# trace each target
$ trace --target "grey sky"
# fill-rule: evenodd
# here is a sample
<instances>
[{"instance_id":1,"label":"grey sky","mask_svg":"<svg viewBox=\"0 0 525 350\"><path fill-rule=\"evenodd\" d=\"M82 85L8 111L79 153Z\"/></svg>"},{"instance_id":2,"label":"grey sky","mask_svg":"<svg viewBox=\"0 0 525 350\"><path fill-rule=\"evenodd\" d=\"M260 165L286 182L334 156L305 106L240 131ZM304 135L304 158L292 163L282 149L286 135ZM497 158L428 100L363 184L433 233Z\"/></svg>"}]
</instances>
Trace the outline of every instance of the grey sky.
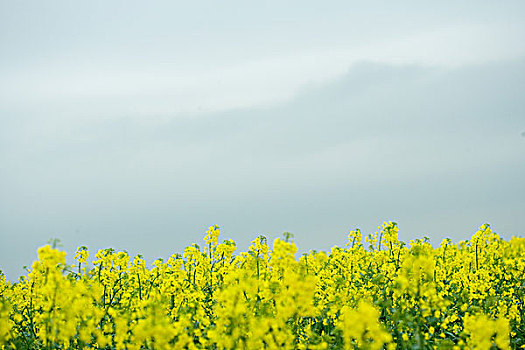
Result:
<instances>
[{"instance_id":1,"label":"grey sky","mask_svg":"<svg viewBox=\"0 0 525 350\"><path fill-rule=\"evenodd\" d=\"M35 249L52 237L60 238L71 256L76 246L87 245L92 251L109 246L143 254L149 261L180 251L192 242L200 242L207 225L220 224L226 237L235 239L242 250L258 233L277 238L284 230L294 233L301 251L345 244L345 232L356 227L371 233L385 220L398 221L405 241L427 235L436 243L446 237L466 240L483 222L489 222L502 236L524 235L525 191L525 44L525 3L521 1L491 2L369 2L365 5L351 2L220 2L143 2L129 1L60 1L0 1L0 267L13 279L35 258Z\"/></svg>"}]
</instances>

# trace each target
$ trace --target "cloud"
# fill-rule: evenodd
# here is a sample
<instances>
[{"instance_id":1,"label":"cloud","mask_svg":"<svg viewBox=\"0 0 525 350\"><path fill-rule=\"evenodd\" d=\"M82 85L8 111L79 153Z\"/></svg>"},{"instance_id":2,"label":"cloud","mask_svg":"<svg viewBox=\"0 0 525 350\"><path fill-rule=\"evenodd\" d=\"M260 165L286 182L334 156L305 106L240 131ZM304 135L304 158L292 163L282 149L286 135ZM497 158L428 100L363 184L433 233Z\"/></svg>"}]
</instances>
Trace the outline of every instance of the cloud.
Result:
<instances>
[{"instance_id":1,"label":"cloud","mask_svg":"<svg viewBox=\"0 0 525 350\"><path fill-rule=\"evenodd\" d=\"M21 114L6 118L0 135L2 160L0 214L2 238L10 243L2 246L0 266L12 276L18 267L33 259L26 242L37 245L54 236L66 238L66 248L86 243L93 249L110 245L150 257L165 256L197 240L208 224L219 223L230 236L244 245L257 234L278 235L284 230L295 233L301 249L325 249L334 244L343 244L345 231L357 226L369 232L384 220L398 220L404 240L428 234L435 242L447 236L462 240L481 223L489 220L504 235L524 234L519 213L525 211L523 202L525 166L523 138L518 134L524 127L525 104L522 99L525 61L516 61L452 68L362 63L354 65L342 76L329 82L306 86L292 99L273 106L246 108L202 114L180 114L172 118L89 118L90 109L56 115L54 109L42 109L37 117Z\"/></svg>"},{"instance_id":2,"label":"cloud","mask_svg":"<svg viewBox=\"0 0 525 350\"><path fill-rule=\"evenodd\" d=\"M340 77L351 65L364 61L388 65L411 65L449 68L517 59L525 55L525 49L521 43L525 27L522 19L496 13L488 20L482 15L485 10L481 5L470 17L460 20L440 10L439 16L423 12L411 15L410 25L396 12L384 23L364 23L357 12L346 10L353 21L337 17L330 23L320 22L326 29L318 30L309 22L281 23L263 33L258 26L251 26L242 31L234 31L220 23L214 23L216 30L208 30L212 35L202 37L202 30L186 19L169 30L158 23L143 24L149 31L128 28L128 21L138 21L139 8L132 7L122 14L124 19L108 19L96 5L92 19L78 18L76 13L58 18L56 26L50 26L48 17L40 27L23 26L7 15L6 36L1 40L12 49L0 61L2 107L11 111L37 114L40 109L53 109L56 115L81 115L85 118L104 119L130 115L145 119L191 113L198 114L280 104L290 100L307 84L315 85ZM80 40L69 32L74 20L81 21L90 31L77 29ZM101 33L95 18L99 17L108 28L107 33ZM291 35L293 40L282 40L283 31ZM189 39L195 35L199 37L198 45ZM74 9L63 7L68 13ZM262 18L253 18L259 24Z\"/></svg>"}]
</instances>

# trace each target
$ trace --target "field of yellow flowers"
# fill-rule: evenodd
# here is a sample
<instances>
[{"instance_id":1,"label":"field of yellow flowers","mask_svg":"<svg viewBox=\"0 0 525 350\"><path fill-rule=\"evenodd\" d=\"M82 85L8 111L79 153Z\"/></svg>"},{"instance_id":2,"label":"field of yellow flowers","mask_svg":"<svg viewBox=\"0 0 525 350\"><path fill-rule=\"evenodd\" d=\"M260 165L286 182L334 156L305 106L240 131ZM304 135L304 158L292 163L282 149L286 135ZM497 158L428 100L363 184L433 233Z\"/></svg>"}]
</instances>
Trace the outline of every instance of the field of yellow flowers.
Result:
<instances>
[{"instance_id":1,"label":"field of yellow flowers","mask_svg":"<svg viewBox=\"0 0 525 350\"><path fill-rule=\"evenodd\" d=\"M524 299L525 289L525 238L503 240L485 224L469 240L455 244L445 239L438 248L432 248L427 239L415 240L407 244L398 240L398 226L390 221L363 241L360 230L350 232L345 248L335 247L328 253L313 251L296 259L296 245L287 238L274 240L272 250L263 236L256 238L246 252L235 253L236 244L229 240L219 243L219 227L213 226L207 231L202 248L195 244L165 261L157 259L150 268L140 256L132 258L126 253L108 249L99 251L88 265L89 251L84 247L77 249L74 266L67 265L64 252L45 246L38 250L38 260L34 262L27 275L12 284L0 275L0 349L357 349L516 349L525 347Z\"/></svg>"}]
</instances>

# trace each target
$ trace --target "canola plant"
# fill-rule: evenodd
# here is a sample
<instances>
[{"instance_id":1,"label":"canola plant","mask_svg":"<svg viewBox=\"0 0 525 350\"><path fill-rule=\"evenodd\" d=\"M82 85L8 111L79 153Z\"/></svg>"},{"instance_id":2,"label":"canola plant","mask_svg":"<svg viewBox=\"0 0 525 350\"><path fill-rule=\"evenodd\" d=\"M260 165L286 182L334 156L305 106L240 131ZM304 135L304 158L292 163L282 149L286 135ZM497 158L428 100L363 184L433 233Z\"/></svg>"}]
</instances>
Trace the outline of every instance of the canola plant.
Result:
<instances>
[{"instance_id":1,"label":"canola plant","mask_svg":"<svg viewBox=\"0 0 525 350\"><path fill-rule=\"evenodd\" d=\"M363 240L360 230L350 231L346 247L334 247L329 253L313 251L296 258L297 246L288 240L275 239L271 250L264 236L255 239L247 251L235 254L236 246L230 239L218 244L219 228L213 225L206 233L202 250L197 244L186 248L182 255L174 254L166 261L156 260L150 268L140 256L132 258L126 253L108 249L99 251L88 265L89 253L85 246L77 249L74 266L66 265L65 253L46 245L38 250L38 260L34 262L27 275L12 283L0 276L0 349L356 349L525 349L524 297L525 289L525 238L503 240L487 225L483 225L470 240L455 244L445 239L438 248L433 248L426 239L415 240L407 244L398 240L398 225L389 221Z\"/></svg>"}]
</instances>

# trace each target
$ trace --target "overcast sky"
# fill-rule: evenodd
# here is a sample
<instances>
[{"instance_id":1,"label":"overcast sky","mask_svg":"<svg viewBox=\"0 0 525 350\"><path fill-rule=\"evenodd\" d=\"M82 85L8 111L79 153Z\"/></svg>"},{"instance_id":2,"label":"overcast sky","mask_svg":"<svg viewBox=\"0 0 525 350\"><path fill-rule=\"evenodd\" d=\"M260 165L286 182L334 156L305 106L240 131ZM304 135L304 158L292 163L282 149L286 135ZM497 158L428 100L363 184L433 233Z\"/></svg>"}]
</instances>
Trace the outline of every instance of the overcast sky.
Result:
<instances>
[{"instance_id":1,"label":"overcast sky","mask_svg":"<svg viewBox=\"0 0 525 350\"><path fill-rule=\"evenodd\" d=\"M467 239L486 221L505 238L525 235L525 1L360 2L342 1L127 1L0 1L0 268L13 280L36 258L36 249L52 238L59 238L71 257L76 246L87 245L92 252L107 247L143 254L148 262L180 251L193 242L200 243L208 225L219 224L224 237L236 240L241 250L260 233L272 239L291 231L301 252L344 245L347 231L358 227L368 234L385 220L397 221L404 241L427 236L436 244L448 236L455 241Z\"/></svg>"}]
</instances>

